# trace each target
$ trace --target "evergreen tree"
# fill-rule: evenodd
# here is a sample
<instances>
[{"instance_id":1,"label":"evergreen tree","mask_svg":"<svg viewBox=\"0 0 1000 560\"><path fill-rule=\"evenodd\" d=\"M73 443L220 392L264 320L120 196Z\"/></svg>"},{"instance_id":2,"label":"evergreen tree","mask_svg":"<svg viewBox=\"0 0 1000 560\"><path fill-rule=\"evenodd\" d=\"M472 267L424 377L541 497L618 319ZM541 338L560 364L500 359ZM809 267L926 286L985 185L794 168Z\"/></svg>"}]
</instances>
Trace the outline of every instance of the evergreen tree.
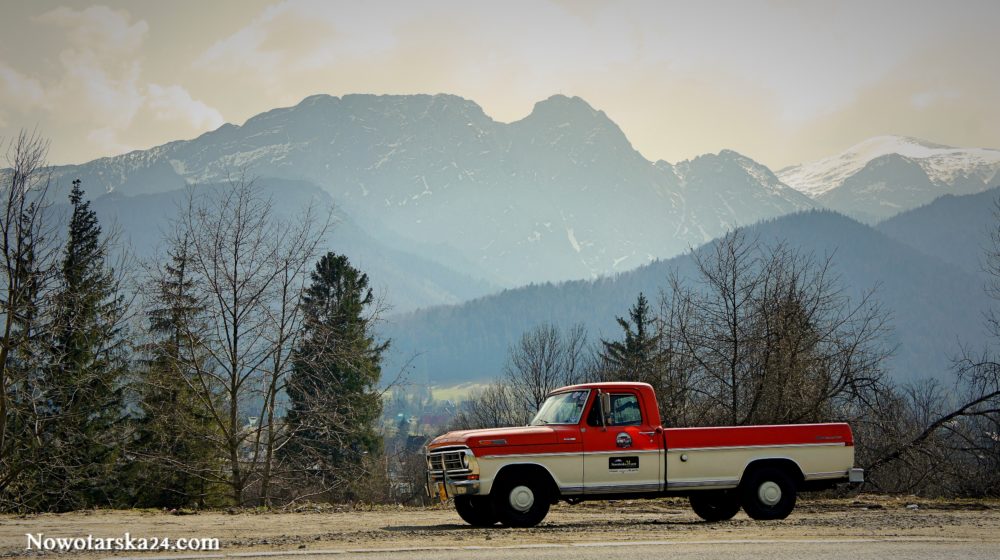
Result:
<instances>
[{"instance_id":1,"label":"evergreen tree","mask_svg":"<svg viewBox=\"0 0 1000 560\"><path fill-rule=\"evenodd\" d=\"M287 459L308 469L313 483L333 492L329 496L343 495L352 478L358 476L358 468L369 462L364 458L380 452L382 443L376 425L381 413L382 403L377 387L381 376L382 356L389 342L377 343L373 334L370 309L374 302L368 276L352 266L346 257L329 252L320 259L311 275L311 282L303 297L303 336L293 358L293 370L287 389L290 405L286 418L291 440L281 449Z\"/></svg>"},{"instance_id":2,"label":"evergreen tree","mask_svg":"<svg viewBox=\"0 0 1000 560\"><path fill-rule=\"evenodd\" d=\"M45 475L53 477L48 483L52 488L46 508L61 509L110 503L115 496L114 467L120 448L123 423L123 376L126 371L122 326L126 305L120 294L115 272L106 265L106 245L95 213L85 199L80 180L75 180L69 198L73 208L60 269L59 286L53 300L51 332L47 350L50 365L42 387L49 397L47 404L47 446L60 454L53 457Z\"/></svg>"},{"instance_id":3,"label":"evergreen tree","mask_svg":"<svg viewBox=\"0 0 1000 560\"><path fill-rule=\"evenodd\" d=\"M658 348L660 336L655 332L655 319L644 294L640 292L636 302L629 310L629 318L615 317L623 331L625 339L610 341L602 339L603 350L600 355L611 379L648 382L656 386L654 379L657 368Z\"/></svg>"},{"instance_id":4,"label":"evergreen tree","mask_svg":"<svg viewBox=\"0 0 1000 560\"><path fill-rule=\"evenodd\" d=\"M213 393L196 390L197 378L192 371L195 361L205 362L200 343L205 327L204 315L205 309L195 294L189 266L188 242L186 238L168 252L170 260L152 281L147 316L150 342L144 347L146 358L143 362L137 385L138 413L135 447L142 460L137 463L134 479L139 506L176 507L194 504L204 506L210 485L207 481L218 468L211 439L216 436L211 415L211 403L204 400L218 398Z\"/></svg>"}]
</instances>

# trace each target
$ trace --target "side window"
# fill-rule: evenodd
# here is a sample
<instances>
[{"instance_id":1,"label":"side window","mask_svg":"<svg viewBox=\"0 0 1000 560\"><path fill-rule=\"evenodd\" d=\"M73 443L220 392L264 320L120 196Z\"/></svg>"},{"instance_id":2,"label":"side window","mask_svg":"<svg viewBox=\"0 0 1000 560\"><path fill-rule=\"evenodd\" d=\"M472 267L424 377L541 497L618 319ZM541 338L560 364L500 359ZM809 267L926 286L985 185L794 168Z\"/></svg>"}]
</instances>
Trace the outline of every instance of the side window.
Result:
<instances>
[{"instance_id":1,"label":"side window","mask_svg":"<svg viewBox=\"0 0 1000 560\"><path fill-rule=\"evenodd\" d=\"M630 394L612 394L610 399L611 401L611 412L609 420L609 425L618 426L630 426L641 425L641 413L636 395Z\"/></svg>"},{"instance_id":2,"label":"side window","mask_svg":"<svg viewBox=\"0 0 1000 560\"><path fill-rule=\"evenodd\" d=\"M641 425L642 421L641 413L638 402L637 396L633 394L610 394L610 400L611 408L608 423L609 426L632 426ZM596 394L587 417L587 425L597 427L601 426L600 411L600 404Z\"/></svg>"}]
</instances>

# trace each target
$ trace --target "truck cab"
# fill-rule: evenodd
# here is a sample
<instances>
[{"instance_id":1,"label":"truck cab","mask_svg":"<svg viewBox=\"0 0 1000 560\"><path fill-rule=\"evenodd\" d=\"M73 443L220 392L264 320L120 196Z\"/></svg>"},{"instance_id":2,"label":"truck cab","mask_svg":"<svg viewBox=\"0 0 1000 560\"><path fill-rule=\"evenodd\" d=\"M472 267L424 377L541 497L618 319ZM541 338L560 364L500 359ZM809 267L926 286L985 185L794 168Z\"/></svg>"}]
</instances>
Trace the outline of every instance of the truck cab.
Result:
<instances>
[{"instance_id":1,"label":"truck cab","mask_svg":"<svg viewBox=\"0 0 1000 560\"><path fill-rule=\"evenodd\" d=\"M428 491L444 500L453 499L459 515L471 525L532 526L544 520L550 505L560 500L572 502L598 499L673 496L689 496L694 511L708 522L732 518L741 508L753 519L782 519L791 513L798 491L821 489L842 482L861 482L861 469L853 469L853 436L847 423L766 426L663 428L653 388L645 383L589 383L560 388L550 394L528 426L524 427L449 432L427 445Z\"/></svg>"}]
</instances>

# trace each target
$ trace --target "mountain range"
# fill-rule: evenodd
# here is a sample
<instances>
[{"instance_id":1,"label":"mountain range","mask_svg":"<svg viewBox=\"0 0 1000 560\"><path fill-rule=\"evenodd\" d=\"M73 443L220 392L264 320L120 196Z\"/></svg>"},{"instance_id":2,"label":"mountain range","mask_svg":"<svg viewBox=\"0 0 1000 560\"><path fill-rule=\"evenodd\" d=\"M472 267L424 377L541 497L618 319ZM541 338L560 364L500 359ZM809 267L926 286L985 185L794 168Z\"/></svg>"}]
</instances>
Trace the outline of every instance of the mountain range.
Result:
<instances>
[{"instance_id":1,"label":"mountain range","mask_svg":"<svg viewBox=\"0 0 1000 560\"><path fill-rule=\"evenodd\" d=\"M809 251L834 252L853 290L881 283L899 316L897 370L904 377L947 370L946 344L954 338L974 340L983 303L976 259L983 245L972 238L992 219L989 188L1000 182L1000 151L986 148L951 148L911 137L885 136L866 140L836 155L775 171L730 149L674 163L643 158L609 116L579 98L557 95L537 103L527 117L511 123L496 122L471 100L443 95L313 95L295 106L267 111L239 125L229 124L195 138L81 164L52 168L59 189L68 190L71 179L81 179L103 221L118 222L140 257L155 258L162 232L187 187L211 188L244 171L255 177L281 213L290 215L305 205L331 206L337 224L323 248L344 253L369 274L396 314L385 329L396 341L396 362L409 354L427 379L451 380L496 374L507 344L535 321L584 322L595 336L613 336L615 315L622 315L640 290L653 295L663 286L666 270L685 266L685 254L738 226L752 225L764 235L787 236Z\"/></svg>"},{"instance_id":2,"label":"mountain range","mask_svg":"<svg viewBox=\"0 0 1000 560\"><path fill-rule=\"evenodd\" d=\"M557 95L538 103L527 117L512 123L494 122L476 103L450 95L381 96L352 94L341 98L318 94L291 108L278 109L253 117L241 126L226 125L201 137L79 165L55 168L56 177L81 179L92 191L134 195L173 191L190 183L218 183L244 168L263 179L273 178L311 183L329 192L339 207L381 241L393 241L399 248L491 284L508 287L534 282L587 278L629 269L657 258L668 257L713 238L734 226L817 206L811 199L781 183L766 167L729 150L672 165L645 160L632 146L615 123L581 99Z\"/></svg>"},{"instance_id":3,"label":"mountain range","mask_svg":"<svg viewBox=\"0 0 1000 560\"><path fill-rule=\"evenodd\" d=\"M403 261L414 258L437 265L443 274L467 278L486 288L507 288L537 282L592 278L624 271L660 258L670 258L738 226L798 211L827 207L867 222L926 203L939 194L981 191L995 178L1000 161L997 150L961 150L896 136L868 140L836 156L775 172L729 149L673 164L643 158L609 117L579 98L557 95L536 104L529 116L512 123L495 122L474 102L451 95L349 95L342 97L315 95L292 107L276 109L251 118L240 126L227 124L200 137L78 165L54 167L54 175L66 188L71 178L80 178L93 196L106 193L121 197L160 194L195 184L219 183L244 170L266 182L289 182L326 192L342 214L363 229L376 247L357 246L354 254L381 253L386 245L396 252L381 259L387 293L398 311L459 301L469 292L451 289L446 278L421 279L407 273Z\"/></svg>"}]
</instances>

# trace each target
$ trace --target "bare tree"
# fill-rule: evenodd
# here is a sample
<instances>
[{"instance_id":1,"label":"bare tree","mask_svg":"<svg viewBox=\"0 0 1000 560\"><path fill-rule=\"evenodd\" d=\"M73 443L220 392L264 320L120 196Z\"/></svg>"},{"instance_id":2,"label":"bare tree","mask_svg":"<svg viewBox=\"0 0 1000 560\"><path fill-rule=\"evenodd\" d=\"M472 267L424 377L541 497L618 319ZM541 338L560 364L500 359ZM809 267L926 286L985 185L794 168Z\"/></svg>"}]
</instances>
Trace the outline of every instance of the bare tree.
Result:
<instances>
[{"instance_id":1,"label":"bare tree","mask_svg":"<svg viewBox=\"0 0 1000 560\"><path fill-rule=\"evenodd\" d=\"M596 371L588 349L586 329L581 325L574 325L564 332L553 324L543 324L523 333L518 343L510 347L506 367L502 377L480 393L471 396L452 424L455 428L474 428L525 425L538 409L551 391L563 386L583 382L591 372Z\"/></svg>"},{"instance_id":2,"label":"bare tree","mask_svg":"<svg viewBox=\"0 0 1000 560\"><path fill-rule=\"evenodd\" d=\"M470 394L468 400L463 403L458 413L450 424L450 428L459 430L470 429L515 426L524 425L530 420L530 414L525 408L522 403L516 400L509 386L500 381L496 381L481 391Z\"/></svg>"},{"instance_id":3,"label":"bare tree","mask_svg":"<svg viewBox=\"0 0 1000 560\"><path fill-rule=\"evenodd\" d=\"M701 292L685 290L676 276L671 278L670 292L688 297L681 306L692 314L682 322L683 329L678 332L683 353L697 363L703 380L699 385L700 396L710 402L710 408L726 412L726 421L733 425L741 423L741 405L745 398L743 393L753 368L753 349L758 335L751 328L754 315L754 298L763 280L758 272L761 268L756 240L747 240L744 232L738 230L727 235L713 245L709 257L698 252L693 253L702 286Z\"/></svg>"},{"instance_id":4,"label":"bare tree","mask_svg":"<svg viewBox=\"0 0 1000 560\"><path fill-rule=\"evenodd\" d=\"M1000 368L1000 358L995 347L1000 338L1000 316L994 307L985 311L985 325L993 343L980 351L964 348L954 365L955 386L946 390L938 383L931 381L901 389L898 399L903 403L891 414L873 414L870 422L874 440L880 442L862 463L874 474L873 484L880 489L952 495L1000 495ZM986 249L984 269L987 275L986 293L996 300L1000 299L1000 200L995 207L996 219L990 233L991 244ZM899 429L900 419L908 419L903 430Z\"/></svg>"},{"instance_id":5,"label":"bare tree","mask_svg":"<svg viewBox=\"0 0 1000 560\"><path fill-rule=\"evenodd\" d=\"M51 178L44 165L49 144L37 134L23 131L7 144L6 157L7 169L0 172L3 181L0 214L0 274L3 284L0 294L0 313L4 320L0 344L0 418L4 419L0 433L0 505L5 509L23 509L31 491L21 483L31 484L30 470L37 466L35 459L42 442L42 392L38 386L39 370L44 365L37 342L44 331L44 307L56 275L59 245L54 231L58 224L51 218L47 196Z\"/></svg>"},{"instance_id":6,"label":"bare tree","mask_svg":"<svg viewBox=\"0 0 1000 560\"><path fill-rule=\"evenodd\" d=\"M307 269L316 255L319 242L330 224L327 220L317 227L312 226L318 222L311 209L307 209L301 221L296 224L288 222L278 224L273 234L284 242L272 256L271 266L278 271L272 293L273 304L267 307L271 327L265 336L268 344L272 349L270 358L263 371L265 380L263 409L261 414L264 443L264 455L260 484L259 499L265 505L271 505L271 483L276 454L280 441L276 408L278 398L285 390L292 368L292 355L302 333L302 289L307 276Z\"/></svg>"},{"instance_id":7,"label":"bare tree","mask_svg":"<svg viewBox=\"0 0 1000 560\"><path fill-rule=\"evenodd\" d=\"M185 364L193 373L189 380L195 393L209 411L219 434L215 443L225 461L227 474L219 478L229 486L233 502L242 506L247 500L245 492L253 483L258 485L258 500L268 503L275 447L279 444L275 405L290 370L288 356L297 339L299 315L298 305L307 264L315 257L317 245L326 232L330 220L307 213L290 222L281 219L253 181L242 174L220 189L203 192L191 189L186 208L182 209L178 230L187 244L197 302L205 308L206 328L184 334L188 340ZM182 243L180 237L170 243Z\"/></svg>"},{"instance_id":8,"label":"bare tree","mask_svg":"<svg viewBox=\"0 0 1000 560\"><path fill-rule=\"evenodd\" d=\"M792 423L814 421L834 416L840 401L869 398L881 385L884 375L881 364L891 351L882 342L888 327L887 315L875 302L872 290L852 302L831 272L832 257L817 261L782 244L767 246L738 229L717 241L708 252L693 254L698 273L692 288L673 274L661 308L670 314L662 319L664 357L680 371L673 384L691 392L703 417L684 419L701 423Z\"/></svg>"},{"instance_id":9,"label":"bare tree","mask_svg":"<svg viewBox=\"0 0 1000 560\"><path fill-rule=\"evenodd\" d=\"M537 411L551 391L562 386L578 382L585 349L586 331L582 325L576 325L563 334L557 326L550 324L542 324L524 333L518 343L510 349L503 381L509 386L516 406L531 412Z\"/></svg>"},{"instance_id":10,"label":"bare tree","mask_svg":"<svg viewBox=\"0 0 1000 560\"><path fill-rule=\"evenodd\" d=\"M693 314L689 308L694 296L676 280L672 278L671 283L674 288L674 298L661 291L659 312L656 322L656 333L657 348L648 379L657 392L661 418L665 426L679 427L690 426L711 415L705 408L708 401L697 398L696 390L700 382L697 358L684 351L684 341L681 334L689 331Z\"/></svg>"}]
</instances>

